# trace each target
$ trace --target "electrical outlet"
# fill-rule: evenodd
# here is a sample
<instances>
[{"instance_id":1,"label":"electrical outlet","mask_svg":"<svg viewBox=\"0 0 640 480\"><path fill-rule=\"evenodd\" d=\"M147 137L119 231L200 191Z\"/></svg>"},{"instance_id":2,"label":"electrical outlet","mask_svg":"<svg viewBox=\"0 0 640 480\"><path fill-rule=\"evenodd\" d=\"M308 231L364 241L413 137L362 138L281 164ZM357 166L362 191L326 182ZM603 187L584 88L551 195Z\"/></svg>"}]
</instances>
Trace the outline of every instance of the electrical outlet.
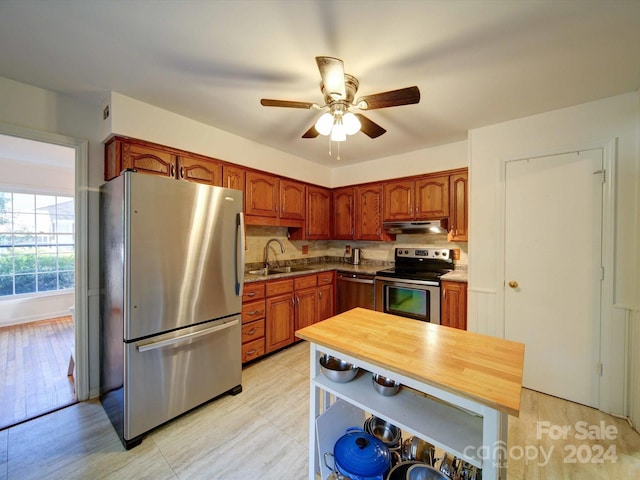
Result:
<instances>
[{"instance_id":1,"label":"electrical outlet","mask_svg":"<svg viewBox=\"0 0 640 480\"><path fill-rule=\"evenodd\" d=\"M110 117L110 112L109 105L106 105L103 111L103 120L105 120Z\"/></svg>"},{"instance_id":2,"label":"electrical outlet","mask_svg":"<svg viewBox=\"0 0 640 480\"><path fill-rule=\"evenodd\" d=\"M308 245L303 245L301 248L302 252L300 253L304 254L308 254L309 250L309 249Z\"/></svg>"},{"instance_id":3,"label":"electrical outlet","mask_svg":"<svg viewBox=\"0 0 640 480\"><path fill-rule=\"evenodd\" d=\"M351 249L350 245L346 245L345 248L345 255L351 255Z\"/></svg>"}]
</instances>

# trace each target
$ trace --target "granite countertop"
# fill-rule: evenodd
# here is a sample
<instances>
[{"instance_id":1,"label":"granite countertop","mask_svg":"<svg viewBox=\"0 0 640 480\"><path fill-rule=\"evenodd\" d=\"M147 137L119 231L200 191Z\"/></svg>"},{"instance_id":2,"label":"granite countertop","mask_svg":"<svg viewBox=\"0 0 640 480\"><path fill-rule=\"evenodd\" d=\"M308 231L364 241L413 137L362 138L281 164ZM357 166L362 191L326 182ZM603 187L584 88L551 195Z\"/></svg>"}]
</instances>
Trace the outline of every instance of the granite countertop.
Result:
<instances>
[{"instance_id":1,"label":"granite countertop","mask_svg":"<svg viewBox=\"0 0 640 480\"><path fill-rule=\"evenodd\" d=\"M373 274L377 271L392 267L394 263L390 262L362 263L358 265L354 265L343 262L322 262L320 263L299 264L296 266L304 266L306 270L286 273L281 273L265 275L258 275L245 272L245 283L276 279L286 278L295 276L319 273L332 270L353 273L358 273Z\"/></svg>"},{"instance_id":2,"label":"granite countertop","mask_svg":"<svg viewBox=\"0 0 640 480\"><path fill-rule=\"evenodd\" d=\"M465 269L457 269L440 277L444 281L448 281L466 283L468 282L468 271Z\"/></svg>"}]
</instances>

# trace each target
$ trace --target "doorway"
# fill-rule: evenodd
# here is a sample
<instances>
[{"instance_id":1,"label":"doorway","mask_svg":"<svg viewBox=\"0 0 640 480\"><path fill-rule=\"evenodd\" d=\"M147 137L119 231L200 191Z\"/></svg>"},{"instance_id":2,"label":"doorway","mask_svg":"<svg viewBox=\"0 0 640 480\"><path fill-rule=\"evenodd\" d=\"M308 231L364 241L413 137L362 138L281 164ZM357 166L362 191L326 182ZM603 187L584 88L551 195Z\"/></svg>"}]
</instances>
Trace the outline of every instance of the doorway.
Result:
<instances>
[{"instance_id":1,"label":"doorway","mask_svg":"<svg viewBox=\"0 0 640 480\"><path fill-rule=\"evenodd\" d=\"M1 385L0 408L8 415L3 415L0 429L76 402L80 394L86 399L85 365L80 369L76 366L78 350L82 353L79 364L84 362L85 342L77 346L77 335L86 330L81 320L80 333L76 327L77 312L86 312L85 299L76 293L86 291L85 272L83 261L86 242L85 221L77 213L86 211L86 193L78 199L78 184L86 185L86 168L77 171L78 164L86 163L87 142L53 134L0 124L0 162L5 173L0 182L0 190L3 196L3 216L1 228L2 259L0 309L0 338L2 342L0 370ZM78 383L82 385L83 392L78 392Z\"/></svg>"},{"instance_id":2,"label":"doorway","mask_svg":"<svg viewBox=\"0 0 640 480\"><path fill-rule=\"evenodd\" d=\"M602 148L584 151L511 161L505 164L505 290L504 294L505 338L526 343L523 386L592 407L599 408L600 366L600 332L603 270L602 263L603 185L604 181Z\"/></svg>"}]
</instances>

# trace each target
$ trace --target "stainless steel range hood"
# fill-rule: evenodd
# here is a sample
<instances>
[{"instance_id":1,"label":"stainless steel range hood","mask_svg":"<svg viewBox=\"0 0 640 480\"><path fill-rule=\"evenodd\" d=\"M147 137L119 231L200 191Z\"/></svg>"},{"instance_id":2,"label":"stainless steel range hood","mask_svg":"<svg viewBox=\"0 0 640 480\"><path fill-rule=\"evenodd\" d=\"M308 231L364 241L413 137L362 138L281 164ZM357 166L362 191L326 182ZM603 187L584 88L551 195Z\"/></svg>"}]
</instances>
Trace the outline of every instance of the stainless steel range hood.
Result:
<instances>
[{"instance_id":1,"label":"stainless steel range hood","mask_svg":"<svg viewBox=\"0 0 640 480\"><path fill-rule=\"evenodd\" d=\"M432 234L447 234L447 219L439 219L441 220L419 221L405 221L383 222L383 227L389 234L409 234L413 233Z\"/></svg>"}]
</instances>

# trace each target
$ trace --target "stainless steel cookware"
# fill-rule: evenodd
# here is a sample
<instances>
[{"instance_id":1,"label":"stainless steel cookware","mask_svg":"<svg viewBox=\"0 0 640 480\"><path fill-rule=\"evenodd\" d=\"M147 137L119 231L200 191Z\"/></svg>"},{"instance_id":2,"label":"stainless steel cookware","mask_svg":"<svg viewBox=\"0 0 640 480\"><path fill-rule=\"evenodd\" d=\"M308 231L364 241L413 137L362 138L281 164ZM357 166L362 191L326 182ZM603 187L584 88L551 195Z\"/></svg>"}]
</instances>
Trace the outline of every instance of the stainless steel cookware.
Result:
<instances>
[{"instance_id":1,"label":"stainless steel cookware","mask_svg":"<svg viewBox=\"0 0 640 480\"><path fill-rule=\"evenodd\" d=\"M350 363L332 356L326 354L321 357L319 361L322 373L329 379L338 383L345 383L350 381L357 375L359 368L356 366Z\"/></svg>"}]
</instances>

